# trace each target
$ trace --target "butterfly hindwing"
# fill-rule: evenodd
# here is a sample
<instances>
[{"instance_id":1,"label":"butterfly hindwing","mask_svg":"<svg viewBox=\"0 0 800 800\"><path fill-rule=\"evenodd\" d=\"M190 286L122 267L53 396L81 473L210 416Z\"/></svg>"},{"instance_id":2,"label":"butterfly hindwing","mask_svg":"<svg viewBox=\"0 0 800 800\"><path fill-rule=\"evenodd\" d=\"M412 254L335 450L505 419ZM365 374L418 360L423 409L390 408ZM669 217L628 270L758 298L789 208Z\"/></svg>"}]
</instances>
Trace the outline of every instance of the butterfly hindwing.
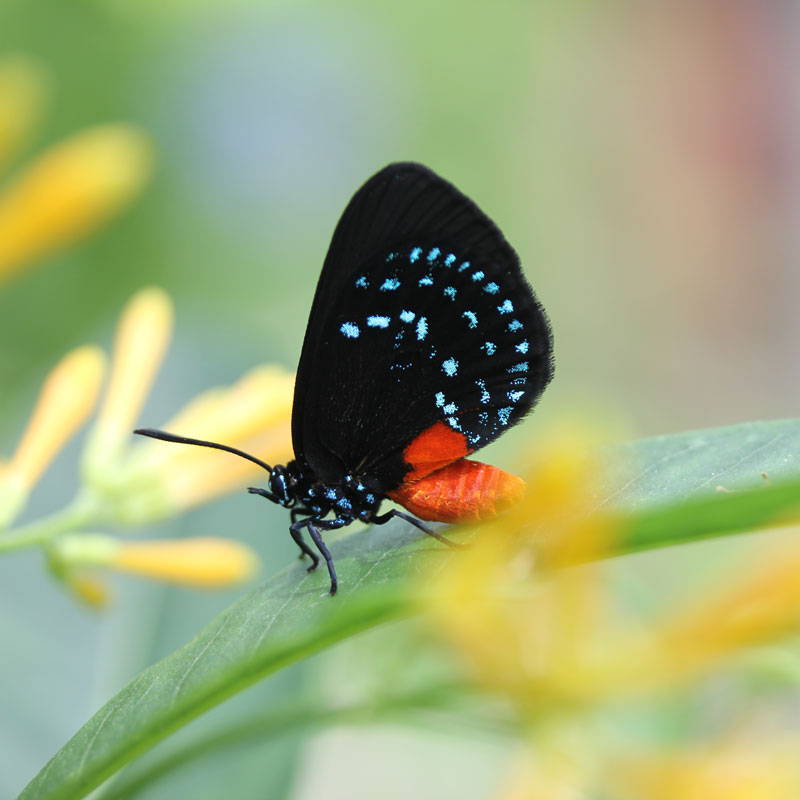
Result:
<instances>
[{"instance_id":1,"label":"butterfly hindwing","mask_svg":"<svg viewBox=\"0 0 800 800\"><path fill-rule=\"evenodd\" d=\"M448 462L487 445L530 410L552 375L551 336L546 317L521 272L517 256L495 225L464 194L423 166L408 163L390 165L369 180L348 204L334 234L315 295L298 371L293 414L294 451L323 482L336 484L347 474L368 474L382 493L396 488L412 473L427 474L429 463Z\"/></svg>"}]
</instances>

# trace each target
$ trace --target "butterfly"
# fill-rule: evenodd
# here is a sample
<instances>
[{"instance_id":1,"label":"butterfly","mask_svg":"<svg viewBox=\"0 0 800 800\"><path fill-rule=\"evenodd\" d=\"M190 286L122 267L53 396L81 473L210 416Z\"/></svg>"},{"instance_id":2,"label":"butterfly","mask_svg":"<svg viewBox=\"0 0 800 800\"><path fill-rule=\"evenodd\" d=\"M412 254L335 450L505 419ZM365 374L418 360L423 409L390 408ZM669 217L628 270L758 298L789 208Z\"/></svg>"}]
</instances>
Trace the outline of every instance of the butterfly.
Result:
<instances>
[{"instance_id":1,"label":"butterfly","mask_svg":"<svg viewBox=\"0 0 800 800\"><path fill-rule=\"evenodd\" d=\"M518 257L494 223L464 194L426 167L415 163L392 163L371 177L353 196L337 224L316 289L297 372L292 415L293 461L275 467L235 448L153 429L139 429L134 433L172 442L212 447L249 459L269 472L268 489L252 487L248 490L290 510L289 532L314 571L321 561L304 537L305 533L327 564L332 596L338 587L334 560L321 534L359 521L381 525L397 516L443 542L455 545L423 522L463 522L487 518L518 499L525 489L522 480L497 468L465 457L496 439L529 412L553 376L552 336L547 317L522 273ZM381 513L382 503L388 499L404 507Z\"/></svg>"}]
</instances>

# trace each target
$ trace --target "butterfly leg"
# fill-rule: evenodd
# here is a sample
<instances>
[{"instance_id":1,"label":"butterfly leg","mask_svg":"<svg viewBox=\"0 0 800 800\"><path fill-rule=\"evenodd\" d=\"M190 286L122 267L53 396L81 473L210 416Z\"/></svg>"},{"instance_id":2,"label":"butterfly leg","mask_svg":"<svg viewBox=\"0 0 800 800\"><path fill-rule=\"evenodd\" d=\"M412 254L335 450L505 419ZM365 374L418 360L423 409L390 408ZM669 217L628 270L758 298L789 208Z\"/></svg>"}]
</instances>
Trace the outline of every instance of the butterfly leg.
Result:
<instances>
[{"instance_id":1,"label":"butterfly leg","mask_svg":"<svg viewBox=\"0 0 800 800\"><path fill-rule=\"evenodd\" d=\"M411 515L394 509L392 509L384 514L374 517L372 523L380 525L385 524L393 518L397 517L413 525L428 535L452 548L459 549L464 549L466 545L452 541L425 525L422 521Z\"/></svg>"},{"instance_id":2,"label":"butterfly leg","mask_svg":"<svg viewBox=\"0 0 800 800\"><path fill-rule=\"evenodd\" d=\"M301 550L300 559L307 555L311 558L312 563L307 569L308 572L314 571L317 567L319 563L319 558L315 552L310 548L304 540L301 531L305 524L305 521L300 523L294 522L289 527L291 537Z\"/></svg>"},{"instance_id":3,"label":"butterfly leg","mask_svg":"<svg viewBox=\"0 0 800 800\"><path fill-rule=\"evenodd\" d=\"M308 569L309 572L314 570L318 566L319 560L318 556L310 549L303 539L299 530L295 533L290 526L290 531L293 538L300 548L299 558L302 559L307 555L312 559L312 564ZM292 525L296 524L298 516L303 516L314 515L312 510L300 507L290 509L290 521Z\"/></svg>"},{"instance_id":4,"label":"butterfly leg","mask_svg":"<svg viewBox=\"0 0 800 800\"><path fill-rule=\"evenodd\" d=\"M306 527L312 540L324 558L326 563L331 581L330 588L330 595L335 595L338 587L338 579L336 573L332 555L323 540L318 530L310 519L306 519L296 525Z\"/></svg>"}]
</instances>

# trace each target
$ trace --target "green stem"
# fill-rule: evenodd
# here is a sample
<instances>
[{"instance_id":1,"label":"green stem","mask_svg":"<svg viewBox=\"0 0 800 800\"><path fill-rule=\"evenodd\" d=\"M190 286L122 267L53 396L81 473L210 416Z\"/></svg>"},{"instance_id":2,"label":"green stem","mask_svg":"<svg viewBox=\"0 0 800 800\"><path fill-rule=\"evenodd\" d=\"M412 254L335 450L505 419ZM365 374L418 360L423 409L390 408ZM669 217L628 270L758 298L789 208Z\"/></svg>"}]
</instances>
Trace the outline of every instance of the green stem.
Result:
<instances>
[{"instance_id":1,"label":"green stem","mask_svg":"<svg viewBox=\"0 0 800 800\"><path fill-rule=\"evenodd\" d=\"M76 530L95 520L98 512L98 505L96 501L91 495L84 494L76 498L74 502L60 511L0 536L0 553L10 552L23 549L42 546L61 534Z\"/></svg>"}]
</instances>

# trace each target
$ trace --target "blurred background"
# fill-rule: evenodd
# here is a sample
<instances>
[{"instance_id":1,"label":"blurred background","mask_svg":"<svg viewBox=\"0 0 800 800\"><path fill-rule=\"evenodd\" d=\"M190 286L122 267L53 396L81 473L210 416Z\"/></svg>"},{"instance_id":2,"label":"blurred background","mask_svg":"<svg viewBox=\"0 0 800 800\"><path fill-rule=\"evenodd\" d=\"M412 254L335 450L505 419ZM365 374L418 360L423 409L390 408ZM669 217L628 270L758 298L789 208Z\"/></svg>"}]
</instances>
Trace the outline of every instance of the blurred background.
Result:
<instances>
[{"instance_id":1,"label":"blurred background","mask_svg":"<svg viewBox=\"0 0 800 800\"><path fill-rule=\"evenodd\" d=\"M798 374L798 115L797 49L800 15L796 4L724 0L541 3L510 0L481 4L408 0L404 3L141 0L5 0L0 7L0 57L18 53L38 60L49 76L46 111L15 165L68 134L99 123L129 121L150 132L155 148L155 175L136 202L94 236L36 264L0 288L0 451L10 452L47 369L69 348L92 340L108 346L119 310L133 291L155 282L174 296L177 310L177 335L142 422L157 424L205 387L231 382L258 362L296 365L315 284L334 224L351 194L371 173L392 160L420 160L475 198L511 240L554 325L557 377L526 429L530 432L569 405L622 419L636 436L796 414ZM206 595L137 582L119 582L116 605L102 617L77 607L43 574L37 554L0 559L0 797L12 797L95 710L138 671L183 643L240 592ZM385 725L249 745L166 781L147 798L395 798L487 797L506 768L504 740L475 731L421 732ZM196 730L311 686L323 694L340 692L377 669L374 652L392 650L363 637L266 681L195 724ZM280 511L237 494L143 534L175 536L214 533L241 538L259 550L270 572L294 558ZM74 492L77 445L67 448L36 492L30 515L56 509ZM499 442L486 459L521 458L519 441ZM393 637L381 631L370 635L384 644Z\"/></svg>"}]
</instances>

